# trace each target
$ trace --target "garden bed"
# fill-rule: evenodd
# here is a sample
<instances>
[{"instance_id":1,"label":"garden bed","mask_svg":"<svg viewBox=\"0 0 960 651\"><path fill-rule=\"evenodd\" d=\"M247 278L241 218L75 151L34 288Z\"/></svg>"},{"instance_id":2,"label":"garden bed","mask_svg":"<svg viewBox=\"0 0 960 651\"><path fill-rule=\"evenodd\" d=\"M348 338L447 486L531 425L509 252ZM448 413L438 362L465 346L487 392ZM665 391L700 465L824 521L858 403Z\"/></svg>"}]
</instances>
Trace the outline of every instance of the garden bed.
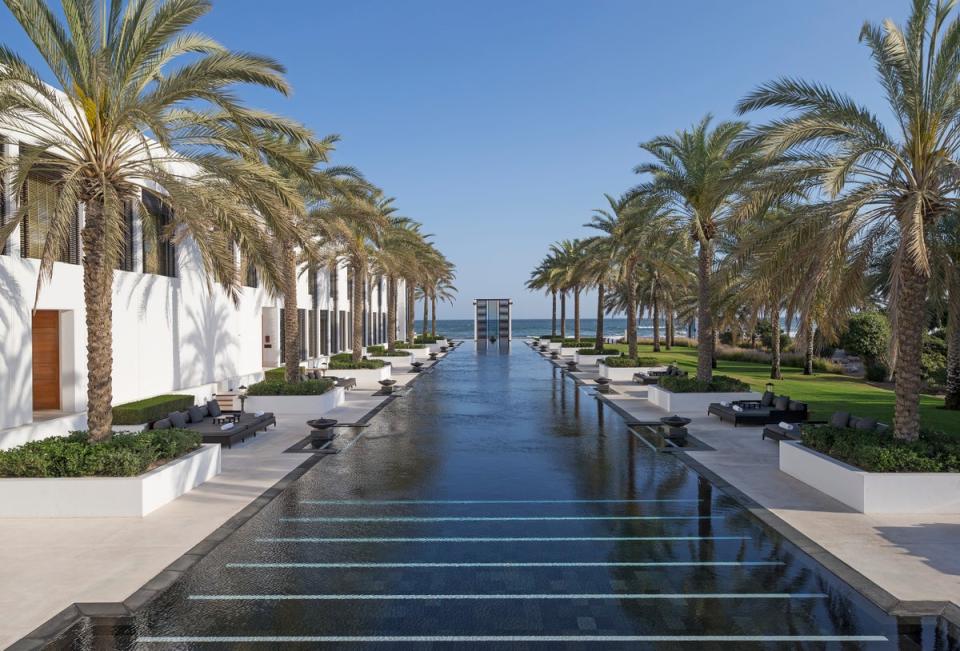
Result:
<instances>
[{"instance_id":1,"label":"garden bed","mask_svg":"<svg viewBox=\"0 0 960 651\"><path fill-rule=\"evenodd\" d=\"M622 356L607 356L598 361L599 375L614 381L632 381L634 374L641 371L658 370L665 367L661 366L656 358L648 357L633 358Z\"/></svg>"},{"instance_id":2,"label":"garden bed","mask_svg":"<svg viewBox=\"0 0 960 651\"><path fill-rule=\"evenodd\" d=\"M0 517L142 517L208 480L220 472L221 449L219 445L201 445L199 434L186 430L159 430L135 434L120 434L105 442L91 443L85 440L85 433L36 441L0 454Z\"/></svg>"},{"instance_id":3,"label":"garden bed","mask_svg":"<svg viewBox=\"0 0 960 651\"><path fill-rule=\"evenodd\" d=\"M907 514L928 513L960 513L960 472L868 472L810 448L798 441L781 441L779 445L779 469L857 511L864 513L903 513Z\"/></svg>"},{"instance_id":4,"label":"garden bed","mask_svg":"<svg viewBox=\"0 0 960 651\"><path fill-rule=\"evenodd\" d=\"M762 397L759 393L750 391L750 386L738 379L717 375L709 382L699 382L696 378L678 377L661 377L657 385L648 386L647 399L656 406L670 412L685 412L706 411L711 403L720 402L731 402L739 400L758 400Z\"/></svg>"}]
</instances>

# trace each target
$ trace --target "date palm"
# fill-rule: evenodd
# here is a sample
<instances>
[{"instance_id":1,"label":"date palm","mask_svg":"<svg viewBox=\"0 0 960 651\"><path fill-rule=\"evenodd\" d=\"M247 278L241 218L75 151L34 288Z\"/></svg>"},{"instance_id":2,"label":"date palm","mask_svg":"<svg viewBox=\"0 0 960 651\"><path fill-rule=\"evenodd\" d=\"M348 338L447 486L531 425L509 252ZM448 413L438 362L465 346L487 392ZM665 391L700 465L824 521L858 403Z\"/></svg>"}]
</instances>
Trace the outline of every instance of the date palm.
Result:
<instances>
[{"instance_id":1,"label":"date palm","mask_svg":"<svg viewBox=\"0 0 960 651\"><path fill-rule=\"evenodd\" d=\"M712 376L713 344L714 329L711 302L710 280L715 262L714 241L735 209L741 189L750 178L755 164L755 146L742 138L748 123L737 121L722 122L711 128L712 117L708 115L691 128L671 136L660 136L640 145L654 160L636 166L635 172L651 177L632 192L660 196L668 207L687 228L698 249L698 362L697 379L708 382Z\"/></svg>"},{"instance_id":2,"label":"date palm","mask_svg":"<svg viewBox=\"0 0 960 651\"><path fill-rule=\"evenodd\" d=\"M531 273L530 278L526 281L525 286L530 290L542 290L551 295L552 307L551 332L551 337L557 336L557 295L558 291L556 287L555 276L553 272L553 266L556 260L551 256L547 254L544 258Z\"/></svg>"},{"instance_id":3,"label":"date palm","mask_svg":"<svg viewBox=\"0 0 960 651\"><path fill-rule=\"evenodd\" d=\"M81 233L87 352L87 409L90 438L101 441L112 434L112 275L125 240L124 204L133 203L148 223L153 219L141 202L140 187L146 183L158 187L175 216L175 231L163 235L179 239L191 236L206 269L236 299L239 290L234 247L238 244L267 267L278 268L259 235L265 223L271 231L297 237L288 217L303 211L296 189L265 161L267 155L292 167L303 165L298 149L279 144L278 135L297 145L310 143L311 133L294 122L246 107L236 99L235 85L251 84L287 94L289 90L279 63L261 56L233 52L206 36L186 31L212 7L207 0L112 1L102 4L93 0L61 0L63 18L42 0L3 0L36 49L63 92L55 91L22 59L6 47L0 47L0 129L31 142L18 160L0 163L0 173L15 169L12 192L18 196L28 175L38 170L53 178L61 193L40 258L39 289L54 271L54 263L66 248L69 226L78 203L85 205L85 219ZM13 220L0 228L0 241L6 240L26 214L22 206Z\"/></svg>"},{"instance_id":4,"label":"date palm","mask_svg":"<svg viewBox=\"0 0 960 651\"><path fill-rule=\"evenodd\" d=\"M408 218L393 214L387 216L387 223L381 234L380 245L376 250L374 263L379 272L385 275L387 280L387 312L388 316L387 331L387 346L390 351L395 351L398 326L399 285L402 279L409 283L408 277L411 271L419 266L418 255L421 249L423 240L420 230L420 224Z\"/></svg>"},{"instance_id":5,"label":"date palm","mask_svg":"<svg viewBox=\"0 0 960 651\"><path fill-rule=\"evenodd\" d=\"M822 85L793 79L781 79L762 85L739 103L740 112L769 108L786 109L790 113L761 127L758 134L766 156L786 154L797 157L819 181L823 192L843 207L837 218L849 220L854 212L863 220L861 237L881 239L876 233L895 234L898 240L892 267L891 312L895 346L895 430L897 438L916 439L919 434L919 393L921 386L921 351L926 297L932 266L929 236L943 218L953 211L960 180L955 168L960 150L960 104L955 100L960 92L960 23L953 15L953 0L914 0L908 22L902 27L889 20L880 25L864 24L860 37L870 50L895 130L889 132L883 120L865 106Z\"/></svg>"}]
</instances>

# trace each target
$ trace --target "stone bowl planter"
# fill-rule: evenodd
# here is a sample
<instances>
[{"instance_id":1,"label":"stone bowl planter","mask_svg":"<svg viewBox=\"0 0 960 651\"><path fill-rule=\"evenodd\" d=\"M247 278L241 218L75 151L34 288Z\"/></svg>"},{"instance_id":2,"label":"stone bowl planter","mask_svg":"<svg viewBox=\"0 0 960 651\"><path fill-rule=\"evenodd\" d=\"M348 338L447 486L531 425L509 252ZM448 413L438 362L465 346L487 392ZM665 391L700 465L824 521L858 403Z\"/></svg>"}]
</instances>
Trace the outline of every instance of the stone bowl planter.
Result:
<instances>
[{"instance_id":1,"label":"stone bowl planter","mask_svg":"<svg viewBox=\"0 0 960 651\"><path fill-rule=\"evenodd\" d=\"M389 378L384 380L380 380L379 383L381 385L383 393L392 393L394 386L397 382L391 378Z\"/></svg>"},{"instance_id":2,"label":"stone bowl planter","mask_svg":"<svg viewBox=\"0 0 960 651\"><path fill-rule=\"evenodd\" d=\"M411 364L411 372L416 373L418 373L422 371L423 363L424 362L416 361Z\"/></svg>"},{"instance_id":3,"label":"stone bowl planter","mask_svg":"<svg viewBox=\"0 0 960 651\"><path fill-rule=\"evenodd\" d=\"M608 393L610 390L610 382L612 381L607 378L602 377L598 377L595 381L597 386L597 391L601 393Z\"/></svg>"}]
</instances>

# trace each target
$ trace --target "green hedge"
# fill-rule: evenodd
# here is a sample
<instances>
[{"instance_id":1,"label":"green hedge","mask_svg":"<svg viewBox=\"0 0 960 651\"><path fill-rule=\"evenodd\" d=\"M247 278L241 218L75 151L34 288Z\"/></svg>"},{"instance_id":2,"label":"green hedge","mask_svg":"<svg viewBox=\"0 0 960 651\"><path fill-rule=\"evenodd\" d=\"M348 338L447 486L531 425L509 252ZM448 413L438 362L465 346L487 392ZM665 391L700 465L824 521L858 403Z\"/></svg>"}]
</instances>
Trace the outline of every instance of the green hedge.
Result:
<instances>
[{"instance_id":1,"label":"green hedge","mask_svg":"<svg viewBox=\"0 0 960 651\"><path fill-rule=\"evenodd\" d=\"M822 426L802 426L802 441L806 446L866 471L877 472L960 472L960 440L938 432L922 431L918 440L909 442L896 439L888 432L883 433L822 425Z\"/></svg>"},{"instance_id":2,"label":"green hedge","mask_svg":"<svg viewBox=\"0 0 960 651\"><path fill-rule=\"evenodd\" d=\"M172 411L182 411L195 404L195 396L180 394L160 395L145 399L116 406L112 409L114 425L132 425L145 423L163 418Z\"/></svg>"},{"instance_id":3,"label":"green hedge","mask_svg":"<svg viewBox=\"0 0 960 651\"><path fill-rule=\"evenodd\" d=\"M605 365L612 368L643 367L654 367L663 366L664 364L654 357L643 357L633 358L625 356L617 356L615 357L608 357L602 360Z\"/></svg>"},{"instance_id":4,"label":"green hedge","mask_svg":"<svg viewBox=\"0 0 960 651\"><path fill-rule=\"evenodd\" d=\"M75 432L65 437L54 437L30 442L7 451L0 451L0 476L26 478L81 477L93 476L122 477L136 476L166 462L177 458L198 448L202 440L201 435L195 431L180 429L147 430L140 433L119 433L104 441L95 443L89 441L87 431Z\"/></svg>"},{"instance_id":5,"label":"green hedge","mask_svg":"<svg viewBox=\"0 0 960 651\"><path fill-rule=\"evenodd\" d=\"M367 353L369 356L380 357L409 357L410 353L402 352L398 350L392 351L387 350L384 346L377 345L367 347Z\"/></svg>"},{"instance_id":6,"label":"green hedge","mask_svg":"<svg viewBox=\"0 0 960 651\"><path fill-rule=\"evenodd\" d=\"M347 353L343 353L331 356L328 368L330 370L369 369L378 369L384 366L385 362L381 360L362 360L354 362L351 354Z\"/></svg>"},{"instance_id":7,"label":"green hedge","mask_svg":"<svg viewBox=\"0 0 960 651\"><path fill-rule=\"evenodd\" d=\"M598 350L593 347L585 347L577 350L576 352L582 355L618 355L620 351L614 348L605 348Z\"/></svg>"},{"instance_id":8,"label":"green hedge","mask_svg":"<svg viewBox=\"0 0 960 651\"><path fill-rule=\"evenodd\" d=\"M400 349L410 350L415 349L422 349L426 347L424 344L420 344L418 343L412 344L399 341L395 343L395 348Z\"/></svg>"},{"instance_id":9,"label":"green hedge","mask_svg":"<svg viewBox=\"0 0 960 651\"><path fill-rule=\"evenodd\" d=\"M420 336L416 336L414 341L418 344L436 344L439 340L445 338L441 335L434 336L432 335L422 335Z\"/></svg>"},{"instance_id":10,"label":"green hedge","mask_svg":"<svg viewBox=\"0 0 960 651\"><path fill-rule=\"evenodd\" d=\"M305 395L319 395L329 391L334 385L334 381L327 379L309 380L289 383L283 380L267 380L253 384L247 389L247 394L253 396L277 396L286 395L290 396Z\"/></svg>"},{"instance_id":11,"label":"green hedge","mask_svg":"<svg viewBox=\"0 0 960 651\"><path fill-rule=\"evenodd\" d=\"M702 382L693 377L666 376L659 378L658 384L660 388L677 393L703 393L726 392L745 392L750 391L750 387L747 383L732 377L721 375L714 375L710 382Z\"/></svg>"}]
</instances>

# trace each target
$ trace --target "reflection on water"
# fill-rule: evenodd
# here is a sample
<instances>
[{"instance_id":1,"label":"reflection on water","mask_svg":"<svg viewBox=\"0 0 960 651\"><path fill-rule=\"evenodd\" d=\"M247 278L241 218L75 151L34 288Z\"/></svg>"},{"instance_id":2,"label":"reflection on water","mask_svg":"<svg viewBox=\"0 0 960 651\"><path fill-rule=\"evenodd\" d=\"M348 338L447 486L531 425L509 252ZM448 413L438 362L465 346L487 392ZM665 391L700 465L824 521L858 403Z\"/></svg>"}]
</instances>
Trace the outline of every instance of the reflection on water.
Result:
<instances>
[{"instance_id":1,"label":"reflection on water","mask_svg":"<svg viewBox=\"0 0 960 651\"><path fill-rule=\"evenodd\" d=\"M129 621L89 623L75 628L62 643L77 648L236 646L338 645L356 648L417 647L448 644L505 648L609 648L946 649L951 647L942 621L898 622L880 611L671 455L654 452L625 427L620 417L524 347L500 341L466 344L373 419L360 440L345 453L324 459Z\"/></svg>"}]
</instances>

